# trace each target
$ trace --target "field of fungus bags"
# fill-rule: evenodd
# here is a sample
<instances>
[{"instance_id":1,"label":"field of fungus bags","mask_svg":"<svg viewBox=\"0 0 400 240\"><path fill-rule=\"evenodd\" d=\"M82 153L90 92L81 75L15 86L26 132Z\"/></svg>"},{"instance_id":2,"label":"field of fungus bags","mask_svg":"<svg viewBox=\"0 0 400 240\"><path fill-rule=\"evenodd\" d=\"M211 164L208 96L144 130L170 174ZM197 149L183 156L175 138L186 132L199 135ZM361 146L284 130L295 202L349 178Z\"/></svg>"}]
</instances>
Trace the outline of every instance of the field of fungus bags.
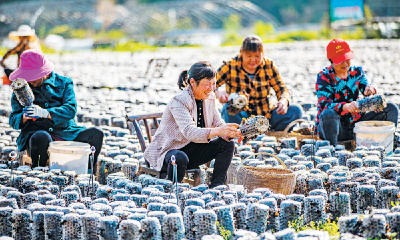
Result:
<instances>
[{"instance_id":1,"label":"field of fungus bags","mask_svg":"<svg viewBox=\"0 0 400 240\"><path fill-rule=\"evenodd\" d=\"M260 135L245 144L237 144L237 151L230 168L243 167L283 169L282 164L274 157L255 154L268 153L280 158L296 177L293 193L285 195L268 188L228 184L211 189L207 187L213 171L213 161L209 168L201 166L201 184L194 187L186 183L174 185L170 181L138 173L139 167L145 163L136 133L128 130L125 115L141 114L162 111L167 103L178 90L176 83L179 72L189 68L191 63L201 60L210 60L214 67L238 53L239 48L220 48L216 49L166 49L148 53L134 53L85 52L47 56L56 64L55 72L73 78L79 108L76 118L79 123L86 126L99 125L105 132L104 144L99 157L96 181L90 182L90 175L41 167L20 166L19 161L22 153L18 153L11 169L11 152L17 151L15 142L19 132L10 128L8 120L12 90L10 86L0 86L0 150L2 161L0 167L0 239L155 239L201 239L205 240L232 239L250 240L273 239L351 239L400 238L395 234L400 234L400 164L399 133L395 132L394 153L387 156L383 146L364 147L359 146L352 152L345 149L343 145L330 146L328 141L308 139L298 141L294 138L279 139L266 135ZM313 121L316 114L316 100L314 88L317 73L327 64L325 49L326 42L300 42L287 44L265 44L266 55L274 59L285 81L292 93L293 102L301 104L305 112L304 119ZM354 65L362 65L370 80L385 97L388 102L398 103L400 64L400 41L363 40L349 42L355 54ZM148 63L151 58L170 58L169 64L161 77L153 76L153 65L145 75Z\"/></svg>"}]
</instances>

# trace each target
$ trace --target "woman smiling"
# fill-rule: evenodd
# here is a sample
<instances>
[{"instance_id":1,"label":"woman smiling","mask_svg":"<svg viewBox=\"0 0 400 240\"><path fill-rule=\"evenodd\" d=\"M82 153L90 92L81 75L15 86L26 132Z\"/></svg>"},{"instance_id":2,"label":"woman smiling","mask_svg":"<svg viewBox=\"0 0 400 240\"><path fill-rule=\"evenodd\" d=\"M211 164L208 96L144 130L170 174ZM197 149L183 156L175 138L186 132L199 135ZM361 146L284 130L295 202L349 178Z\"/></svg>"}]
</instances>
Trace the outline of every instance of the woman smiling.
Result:
<instances>
[{"instance_id":1,"label":"woman smiling","mask_svg":"<svg viewBox=\"0 0 400 240\"><path fill-rule=\"evenodd\" d=\"M224 104L221 113L224 120L228 123L238 123L252 115L259 115L264 116L269 119L272 131L282 131L293 121L301 118L303 113L300 105L294 104L288 104L291 98L289 91L281 77L275 62L264 55L264 50L263 43L260 37L254 35L250 35L243 40L239 55L226 62L219 68L217 76L217 88L225 84L226 91L215 90L215 93L220 103ZM247 109L231 116L228 111L228 103L229 95L235 93L239 94L245 92L249 98ZM276 104L270 99L275 91L277 100Z\"/></svg>"},{"instance_id":2,"label":"woman smiling","mask_svg":"<svg viewBox=\"0 0 400 240\"><path fill-rule=\"evenodd\" d=\"M193 169L203 164L215 159L214 170L210 186L213 187L223 184L225 180L227 171L233 156L235 145L231 139L241 136L238 124L225 124L221 117L219 112L215 105L215 99L214 90L216 86L216 72L208 62L197 62L191 66L190 71L184 71L179 75L178 86L182 91L175 95L168 104L163 114L160 125L156 132L153 140L146 149L144 155L145 159L158 171L167 172L168 179L172 180L172 170L171 159L174 154L178 170L177 177L179 183L183 179L186 169Z\"/></svg>"}]
</instances>

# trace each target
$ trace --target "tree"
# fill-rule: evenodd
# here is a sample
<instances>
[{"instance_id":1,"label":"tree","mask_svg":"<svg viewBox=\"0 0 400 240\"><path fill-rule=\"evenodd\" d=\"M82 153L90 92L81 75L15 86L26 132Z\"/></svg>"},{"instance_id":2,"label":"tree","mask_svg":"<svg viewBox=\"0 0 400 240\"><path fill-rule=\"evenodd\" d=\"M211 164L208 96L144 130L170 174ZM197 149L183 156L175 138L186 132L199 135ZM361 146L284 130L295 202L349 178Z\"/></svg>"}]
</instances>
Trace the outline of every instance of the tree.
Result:
<instances>
[{"instance_id":1,"label":"tree","mask_svg":"<svg viewBox=\"0 0 400 240\"><path fill-rule=\"evenodd\" d=\"M266 23L261 20L259 20L255 22L253 28L253 32L254 34L260 36L265 42L267 39L271 39L272 36L275 32L275 30L272 24Z\"/></svg>"},{"instance_id":2,"label":"tree","mask_svg":"<svg viewBox=\"0 0 400 240\"><path fill-rule=\"evenodd\" d=\"M239 31L242 27L241 21L241 17L239 15L233 14L228 17L229 18L224 19L223 24L223 28L225 31L225 39L223 44L226 45L233 45L240 44L242 40L242 38L239 33Z\"/></svg>"}]
</instances>

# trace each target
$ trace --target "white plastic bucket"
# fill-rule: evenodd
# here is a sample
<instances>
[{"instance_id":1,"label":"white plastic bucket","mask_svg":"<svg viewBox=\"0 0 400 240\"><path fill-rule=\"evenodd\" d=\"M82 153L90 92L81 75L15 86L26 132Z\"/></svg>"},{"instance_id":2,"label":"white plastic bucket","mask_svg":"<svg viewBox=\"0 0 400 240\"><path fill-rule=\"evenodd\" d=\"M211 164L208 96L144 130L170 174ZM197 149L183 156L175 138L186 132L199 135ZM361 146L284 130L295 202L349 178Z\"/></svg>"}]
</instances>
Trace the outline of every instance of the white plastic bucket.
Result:
<instances>
[{"instance_id":1,"label":"white plastic bucket","mask_svg":"<svg viewBox=\"0 0 400 240\"><path fill-rule=\"evenodd\" d=\"M77 142L71 141L55 141L51 142L48 149L50 162L50 169L60 169L64 171L74 171L78 174L87 174L88 170L88 164L90 151L90 145L86 143Z\"/></svg>"},{"instance_id":2,"label":"white plastic bucket","mask_svg":"<svg viewBox=\"0 0 400 240\"><path fill-rule=\"evenodd\" d=\"M389 121L365 121L361 122L355 123L355 127L353 131L356 135L356 145L359 146L371 147L372 146L384 146L386 155L389 155L393 153L393 141L395 129L394 123Z\"/></svg>"}]
</instances>

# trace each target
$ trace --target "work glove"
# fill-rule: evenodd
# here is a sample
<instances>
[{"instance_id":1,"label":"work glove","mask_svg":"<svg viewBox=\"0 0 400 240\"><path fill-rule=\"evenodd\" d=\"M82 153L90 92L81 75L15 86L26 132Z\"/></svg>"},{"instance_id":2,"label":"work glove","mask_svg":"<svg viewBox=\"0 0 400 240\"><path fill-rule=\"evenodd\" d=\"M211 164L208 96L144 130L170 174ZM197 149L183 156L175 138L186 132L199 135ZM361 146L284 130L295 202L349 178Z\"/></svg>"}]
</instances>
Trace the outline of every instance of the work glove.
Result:
<instances>
[{"instance_id":1,"label":"work glove","mask_svg":"<svg viewBox=\"0 0 400 240\"><path fill-rule=\"evenodd\" d=\"M45 109L44 109L37 105L33 105L26 107L23 109L23 113L27 113L28 118L29 117L36 118L48 118L49 114L49 112Z\"/></svg>"}]
</instances>

